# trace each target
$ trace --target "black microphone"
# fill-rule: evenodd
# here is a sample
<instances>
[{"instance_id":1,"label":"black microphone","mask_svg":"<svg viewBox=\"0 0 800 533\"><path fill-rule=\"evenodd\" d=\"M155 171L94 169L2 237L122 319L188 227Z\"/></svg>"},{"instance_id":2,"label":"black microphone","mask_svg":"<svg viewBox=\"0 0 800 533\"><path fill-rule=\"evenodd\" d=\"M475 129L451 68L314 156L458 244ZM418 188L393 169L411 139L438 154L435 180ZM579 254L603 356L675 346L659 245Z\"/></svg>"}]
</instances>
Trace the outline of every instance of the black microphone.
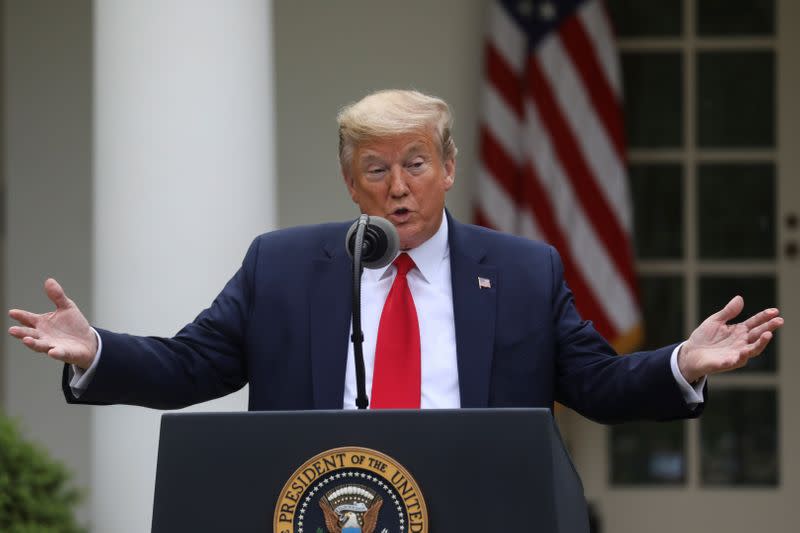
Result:
<instances>
[{"instance_id":1,"label":"black microphone","mask_svg":"<svg viewBox=\"0 0 800 533\"><path fill-rule=\"evenodd\" d=\"M356 222L350 227L345 240L345 245L348 253L353 260L353 285L352 334L351 339L354 349L355 369L357 389L356 406L360 409L366 409L370 403L366 393L364 360L362 347L364 338L361 328L361 279L362 267L376 269L386 266L393 261L399 250L399 236L394 226L388 220L378 217L372 217L362 214Z\"/></svg>"},{"instance_id":2,"label":"black microphone","mask_svg":"<svg viewBox=\"0 0 800 533\"><path fill-rule=\"evenodd\" d=\"M355 221L348 231L346 238L346 247L349 255L353 259L356 242L356 236L359 225L364 223L366 217L361 255L361 266L372 269L378 269L386 266L393 261L399 250L399 237L396 229L392 223L382 217L362 215L360 219Z\"/></svg>"}]
</instances>

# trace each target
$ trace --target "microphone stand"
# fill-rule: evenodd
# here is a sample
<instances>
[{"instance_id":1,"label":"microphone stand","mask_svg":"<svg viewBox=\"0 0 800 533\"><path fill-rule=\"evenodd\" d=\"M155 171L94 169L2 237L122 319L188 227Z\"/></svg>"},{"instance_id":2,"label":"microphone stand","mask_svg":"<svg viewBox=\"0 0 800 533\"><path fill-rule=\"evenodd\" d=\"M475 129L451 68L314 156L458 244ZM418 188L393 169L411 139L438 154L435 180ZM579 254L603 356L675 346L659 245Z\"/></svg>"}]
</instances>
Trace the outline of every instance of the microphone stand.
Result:
<instances>
[{"instance_id":1,"label":"microphone stand","mask_svg":"<svg viewBox=\"0 0 800 533\"><path fill-rule=\"evenodd\" d=\"M352 332L351 339L354 347L355 369L357 388L356 406L360 410L366 409L370 403L366 393L365 374L365 367L363 353L363 343L364 337L361 325L361 276L363 269L361 264L364 235L369 219L368 215L363 214L359 217L353 253L353 295L352 318Z\"/></svg>"}]
</instances>

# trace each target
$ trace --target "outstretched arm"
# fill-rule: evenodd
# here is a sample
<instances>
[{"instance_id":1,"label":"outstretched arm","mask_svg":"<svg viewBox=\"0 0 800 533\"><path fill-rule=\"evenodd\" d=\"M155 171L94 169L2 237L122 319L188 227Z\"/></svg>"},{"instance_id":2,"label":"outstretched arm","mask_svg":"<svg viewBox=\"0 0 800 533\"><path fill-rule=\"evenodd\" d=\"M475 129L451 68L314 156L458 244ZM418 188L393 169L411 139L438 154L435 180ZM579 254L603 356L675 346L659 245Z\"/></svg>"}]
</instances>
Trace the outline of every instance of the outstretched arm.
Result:
<instances>
[{"instance_id":1,"label":"outstretched arm","mask_svg":"<svg viewBox=\"0 0 800 533\"><path fill-rule=\"evenodd\" d=\"M761 354L772 338L774 331L783 325L784 321L776 308L767 309L756 314L743 322L735 324L726 324L740 314L744 306L742 296L735 296L723 309L707 318L691 335L682 347L678 355L678 366L681 373L688 382L692 383L704 376L736 369L745 366L750 359Z\"/></svg>"},{"instance_id":2,"label":"outstretched arm","mask_svg":"<svg viewBox=\"0 0 800 533\"><path fill-rule=\"evenodd\" d=\"M55 306L55 310L48 313L38 314L23 310L13 309L9 311L9 316L21 325L9 328L9 334L21 340L24 345L34 351L44 353L56 360L74 365L85 370L91 366L97 351L97 339L88 322L75 303L68 298L58 282L51 278L45 281L44 290Z\"/></svg>"}]
</instances>

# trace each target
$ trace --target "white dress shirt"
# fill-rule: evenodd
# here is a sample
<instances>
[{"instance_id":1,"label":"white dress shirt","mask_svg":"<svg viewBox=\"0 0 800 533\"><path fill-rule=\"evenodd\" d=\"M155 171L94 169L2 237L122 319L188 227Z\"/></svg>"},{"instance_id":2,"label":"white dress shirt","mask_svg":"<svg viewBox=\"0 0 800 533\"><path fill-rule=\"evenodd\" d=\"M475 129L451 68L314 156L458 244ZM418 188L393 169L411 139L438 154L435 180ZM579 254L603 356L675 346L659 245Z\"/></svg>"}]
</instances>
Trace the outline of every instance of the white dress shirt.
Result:
<instances>
[{"instance_id":1,"label":"white dress shirt","mask_svg":"<svg viewBox=\"0 0 800 533\"><path fill-rule=\"evenodd\" d=\"M440 227L432 237L421 245L407 252L417 266L407 274L408 285L414 301L419 323L421 360L421 408L460 408L460 399L456 351L456 342L449 252L447 219L444 215ZM367 396L371 397L372 382L378 329L383 307L397 272L395 265L390 265L382 269L373 270L365 269L362 275L362 299L361 306L362 328L364 335L363 349ZM354 409L357 393L353 345L349 342L343 408Z\"/></svg>"}]
</instances>

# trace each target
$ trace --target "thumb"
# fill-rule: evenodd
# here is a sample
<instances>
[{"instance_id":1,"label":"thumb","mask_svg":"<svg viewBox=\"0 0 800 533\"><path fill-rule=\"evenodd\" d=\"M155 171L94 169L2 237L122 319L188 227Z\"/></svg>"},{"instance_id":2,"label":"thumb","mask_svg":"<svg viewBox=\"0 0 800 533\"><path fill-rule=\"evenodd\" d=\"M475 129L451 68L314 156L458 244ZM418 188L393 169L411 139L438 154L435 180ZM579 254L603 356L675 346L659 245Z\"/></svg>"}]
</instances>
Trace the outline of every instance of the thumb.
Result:
<instances>
[{"instance_id":1,"label":"thumb","mask_svg":"<svg viewBox=\"0 0 800 533\"><path fill-rule=\"evenodd\" d=\"M49 278L45 281L44 288L47 296L58 309L64 309L70 307L72 304L71 300L67 297L63 289L57 281L53 278Z\"/></svg>"},{"instance_id":2,"label":"thumb","mask_svg":"<svg viewBox=\"0 0 800 533\"><path fill-rule=\"evenodd\" d=\"M730 300L725 307L713 315L712 318L722 322L727 322L733 319L740 314L744 306L744 302L741 296L737 295Z\"/></svg>"}]
</instances>

